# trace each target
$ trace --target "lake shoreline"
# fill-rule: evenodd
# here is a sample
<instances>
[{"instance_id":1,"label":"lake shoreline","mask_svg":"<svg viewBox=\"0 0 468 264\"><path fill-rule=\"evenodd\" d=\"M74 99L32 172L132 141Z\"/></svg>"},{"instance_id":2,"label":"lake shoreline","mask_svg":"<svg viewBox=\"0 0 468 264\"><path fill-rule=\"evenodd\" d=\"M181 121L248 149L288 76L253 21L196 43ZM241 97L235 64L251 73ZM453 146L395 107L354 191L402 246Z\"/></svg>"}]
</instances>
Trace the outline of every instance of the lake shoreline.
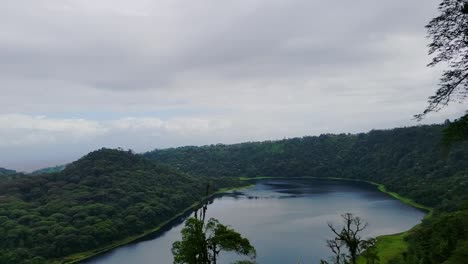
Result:
<instances>
[{"instance_id":1,"label":"lake shoreline","mask_svg":"<svg viewBox=\"0 0 468 264\"><path fill-rule=\"evenodd\" d=\"M200 202L196 202L173 217L162 223L156 227L145 232L139 235L129 237L116 242L104 247L90 251L75 254L64 258L60 260L52 261L51 264L79 264L109 252L119 247L146 240L145 238L157 235L157 234L174 225L180 219L187 216L192 213L194 209L200 206ZM252 178L240 177L240 180L246 182L251 181L273 179L304 179L327 180L333 180L357 182L365 183L373 185L381 192L387 194L400 201L420 210L427 212L425 218L432 216L432 208L419 204L408 198L403 197L396 193L388 191L384 185L369 181L355 179L332 177L319 177L305 176L303 177L254 177ZM220 195L252 187L255 184L247 184L243 186L230 188L223 188L212 194L202 199L202 201L213 199ZM376 237L385 237L398 236L407 232L412 229L412 228L407 231L396 234L389 234Z\"/></svg>"},{"instance_id":2,"label":"lake shoreline","mask_svg":"<svg viewBox=\"0 0 468 264\"><path fill-rule=\"evenodd\" d=\"M202 198L200 202L196 202L179 213L173 217L165 221L156 227L145 232L141 234L129 237L126 238L113 243L107 246L103 247L90 251L78 253L68 256L59 260L55 260L49 263L54 264L76 264L83 263L92 259L99 256L109 252L119 247L146 240L145 238L156 235L160 232L166 231L163 229L173 226L176 221L182 218L191 214L196 208L200 206L202 201L210 200L227 193L241 190L249 188L255 185L251 184L241 186L229 188L222 188L210 195Z\"/></svg>"},{"instance_id":3,"label":"lake shoreline","mask_svg":"<svg viewBox=\"0 0 468 264\"><path fill-rule=\"evenodd\" d=\"M315 177L311 176L297 177L267 177L261 176L259 177L250 178L242 177L239 179L242 181L256 180L269 179L305 179L328 180L335 180L346 181L366 183L370 184L376 187L381 192L387 194L400 201L415 208L416 208L427 212L426 218L432 215L433 209L427 206L425 206L416 202L411 199L402 196L397 193L389 191L386 189L385 185L378 183L370 181L355 179L346 178L332 177Z\"/></svg>"},{"instance_id":4,"label":"lake shoreline","mask_svg":"<svg viewBox=\"0 0 468 264\"><path fill-rule=\"evenodd\" d=\"M433 213L433 208L420 204L408 198L402 196L395 192L388 191L385 186L382 184L370 181L355 179L331 177L319 177L306 176L302 177L266 177L244 178L240 179L246 181L252 180L273 179L300 179L335 180L357 182L365 183L373 185L381 192L387 194L403 203L415 208L427 212L423 219L427 219L431 217ZM403 232L392 234L387 234L376 237L377 241L376 248L382 264L384 264L389 260L403 253L407 248L407 244L404 240L407 233L421 224L418 224ZM363 260L359 258L358 260L358 264L364 264Z\"/></svg>"}]
</instances>

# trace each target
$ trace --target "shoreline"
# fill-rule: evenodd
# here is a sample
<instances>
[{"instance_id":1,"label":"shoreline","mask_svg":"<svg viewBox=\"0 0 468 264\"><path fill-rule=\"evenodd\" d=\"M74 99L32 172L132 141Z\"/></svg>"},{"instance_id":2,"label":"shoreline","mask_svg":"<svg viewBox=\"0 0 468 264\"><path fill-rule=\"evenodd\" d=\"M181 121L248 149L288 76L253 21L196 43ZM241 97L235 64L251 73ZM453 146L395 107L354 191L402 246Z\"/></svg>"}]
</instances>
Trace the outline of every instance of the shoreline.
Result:
<instances>
[{"instance_id":1,"label":"shoreline","mask_svg":"<svg viewBox=\"0 0 468 264\"><path fill-rule=\"evenodd\" d=\"M165 221L156 227L141 234L125 238L107 246L90 251L78 253L68 256L60 260L53 260L50 264L78 264L109 252L116 248L137 242L145 238L163 231L163 229L168 227L175 221L188 214L201 204L200 202L196 202L173 217ZM397 193L389 191L386 189L385 185L370 181L355 179L332 177L315 177L311 176L295 177L272 177L261 176L251 178L243 177L239 177L241 182L270 179L306 179L329 180L335 180L357 182L370 184L374 186L381 192L387 194L403 203L411 206L417 209L425 211L427 213L423 219L430 217L432 215L433 209L418 203L408 198L402 196ZM253 184L248 184L243 186L230 188L222 188L210 195L202 198L202 202L208 199L213 199L220 195L235 191L246 189L255 185ZM395 234L389 234L378 236L377 238L400 237L418 225L416 225L409 230Z\"/></svg>"},{"instance_id":2,"label":"shoreline","mask_svg":"<svg viewBox=\"0 0 468 264\"><path fill-rule=\"evenodd\" d=\"M244 177L240 177L240 181L258 180L267 179L309 179L336 180L356 182L366 183L370 184L374 186L381 192L387 194L400 201L417 209L423 210L427 213L425 217L429 217L433 213L433 208L428 207L416 202L409 198L404 197L395 192L388 191L385 185L371 181L355 179L346 178L332 177L315 177L311 176L295 177L269 177L262 176L258 177L248 178Z\"/></svg>"},{"instance_id":3,"label":"shoreline","mask_svg":"<svg viewBox=\"0 0 468 264\"><path fill-rule=\"evenodd\" d=\"M403 253L407 248L407 244L404 240L405 236L413 229L420 225L420 223L407 230L399 233L381 235L376 237L377 241L376 246L377 254L379 255L381 263L384 264L389 260ZM370 184L376 187L378 191L387 194L403 203L415 208L426 212L426 214L422 220L430 218L433 213L433 208L420 204L408 198L402 196L395 192L388 191L384 185L379 183L363 180L345 178L327 177L319 177L306 176L302 177L266 177L244 178L240 179L244 181L267 179L312 179L335 180L358 182ZM359 264L364 264L363 259L358 257L357 262Z\"/></svg>"},{"instance_id":4,"label":"shoreline","mask_svg":"<svg viewBox=\"0 0 468 264\"><path fill-rule=\"evenodd\" d=\"M200 205L201 201L213 199L220 195L235 191L241 190L249 188L253 186L253 184L250 184L242 186L229 188L222 188L213 193L208 196L204 197L198 202L193 203L193 204L174 216L160 224L154 228L146 231L141 234L128 237L124 239L115 242L109 245L89 251L73 254L69 256L63 258L59 260L52 260L49 264L78 264L92 259L101 255L109 252L116 248L135 243L142 240L146 237L157 234L159 232L163 231L164 228L170 227L171 223L192 212L196 208Z\"/></svg>"}]
</instances>

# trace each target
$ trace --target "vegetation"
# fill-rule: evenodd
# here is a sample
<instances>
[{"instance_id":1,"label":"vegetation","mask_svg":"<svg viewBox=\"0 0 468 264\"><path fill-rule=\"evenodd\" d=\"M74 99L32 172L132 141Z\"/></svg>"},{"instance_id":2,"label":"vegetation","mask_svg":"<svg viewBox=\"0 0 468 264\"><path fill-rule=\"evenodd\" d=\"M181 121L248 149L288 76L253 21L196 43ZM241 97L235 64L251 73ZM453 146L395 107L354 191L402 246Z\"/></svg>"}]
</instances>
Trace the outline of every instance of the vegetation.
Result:
<instances>
[{"instance_id":1,"label":"vegetation","mask_svg":"<svg viewBox=\"0 0 468 264\"><path fill-rule=\"evenodd\" d=\"M451 102L455 100L461 101L465 99L468 94L468 31L468 3L464 0L442 0L439 6L440 15L431 20L427 26L428 36L433 40L429 45L429 54L434 56L429 66L435 66L441 63L445 62L449 69L444 71L440 80L440 86L434 95L429 98L429 104L422 114L416 115L419 119L430 112L437 111Z\"/></svg>"},{"instance_id":2,"label":"vegetation","mask_svg":"<svg viewBox=\"0 0 468 264\"><path fill-rule=\"evenodd\" d=\"M468 90L468 2L464 0L443 0L439 6L440 15L431 20L427 26L428 36L433 40L429 45L429 54L434 56L429 66L434 66L446 61L449 70L444 71L440 80L440 86L434 95L429 98L429 105L423 113L415 116L420 120L428 113L439 110L453 101L461 102L467 98ZM411 230L408 235L404 237L407 242L408 248L405 253L392 257L388 263L422 263L426 264L439 263L449 264L464 263L468 258L468 207L465 202L457 212L441 213L425 218L422 224ZM468 112L453 123L448 122L448 126L444 129L443 142L449 149L457 142L462 142L468 140ZM463 181L467 182L466 173ZM390 241L396 241L393 236Z\"/></svg>"},{"instance_id":3,"label":"vegetation","mask_svg":"<svg viewBox=\"0 0 468 264\"><path fill-rule=\"evenodd\" d=\"M361 233L367 228L368 224L362 221L362 219L350 213L342 214L343 226L341 229L336 229L330 222L328 225L332 232L336 235L334 239L327 240L327 245L333 253L335 255L330 258L333 264L357 264L358 257L361 253L361 258L365 259L367 264L375 264L379 263L379 258L376 253L375 246L376 241L374 238L364 239L361 237ZM321 264L328 264L326 260L321 260ZM347 251L343 251L345 247Z\"/></svg>"},{"instance_id":4,"label":"vegetation","mask_svg":"<svg viewBox=\"0 0 468 264\"><path fill-rule=\"evenodd\" d=\"M453 101L463 102L468 97L468 1L462 0L442 0L439 6L439 15L431 20L426 27L428 31L428 37L432 40L429 46L429 54L433 56L431 63L428 66L432 67L440 64L445 63L448 69L444 71L440 79L440 84L439 88L433 96L429 97L427 108L422 113L414 116L419 120L429 113L438 111ZM454 142L468 140L468 111L466 114L454 122L449 124L444 135L444 143L450 147Z\"/></svg>"},{"instance_id":5,"label":"vegetation","mask_svg":"<svg viewBox=\"0 0 468 264\"><path fill-rule=\"evenodd\" d=\"M66 167L60 166L37 171L30 176L0 167L0 263L47 263L74 254L108 246L129 237L143 233L165 222L204 197L204 185L210 181L215 189L241 185L237 177L298 177L305 176L355 179L379 183L387 186L389 194L410 197L406 202L423 204L425 209L435 207L434 214L408 233L379 238L379 252L374 249L375 240L362 240L357 234L365 228L360 219L348 214L344 215L345 226L340 231L330 226L336 237L326 243L335 254L334 263L356 263L356 255L366 248L364 256L369 264L377 261L376 256L387 263L454 264L468 260L468 206L464 203L468 198L468 143L462 141L468 139L468 113L454 122L438 125L404 128L358 134L325 135L263 142L156 150L143 155L136 155L129 151L104 149L93 152ZM464 0L442 0L439 8L440 14L427 25L430 39L429 52L434 57L429 66L447 63L448 68L441 77L439 90L429 99L429 106L415 118L421 119L430 112L439 110L453 101L464 101L468 95L468 3ZM235 231L212 218L205 223L203 207L203 218L191 218L186 222L182 240L174 244L175 263L215 263L220 251L234 251L254 257L255 251L248 241ZM452 148L448 154L443 152L440 143L442 138ZM344 246L348 253L341 253Z\"/></svg>"},{"instance_id":6,"label":"vegetation","mask_svg":"<svg viewBox=\"0 0 468 264\"><path fill-rule=\"evenodd\" d=\"M261 176L276 177L299 177L303 176L356 179L370 181L385 185L390 192L395 192L418 203L441 210L455 210L463 201L468 199L467 187L468 163L468 142L456 144L446 156L441 148L441 139L445 125L432 125L385 130L375 130L368 133L358 134L323 135L319 136L288 139L276 141L256 142L228 145L214 145L199 147L186 147L152 151L144 155L175 168L179 171L201 176L220 176L253 178Z\"/></svg>"},{"instance_id":7,"label":"vegetation","mask_svg":"<svg viewBox=\"0 0 468 264\"><path fill-rule=\"evenodd\" d=\"M463 141L468 140L468 112L467 114L451 123L448 126L444 131L444 134L443 141L445 145L451 147L454 143Z\"/></svg>"},{"instance_id":8,"label":"vegetation","mask_svg":"<svg viewBox=\"0 0 468 264\"><path fill-rule=\"evenodd\" d=\"M11 170L3 168L0 167L0 176L9 175L15 174L16 172L15 170Z\"/></svg>"},{"instance_id":9,"label":"vegetation","mask_svg":"<svg viewBox=\"0 0 468 264\"><path fill-rule=\"evenodd\" d=\"M129 151L103 149L91 153L66 167L63 172L33 176L26 175L1 181L0 188L0 264L20 263L48 263L55 259L60 260L69 255L107 246L115 242L154 228L192 205L204 197L206 183L210 181L214 189L237 186L240 184L238 180L221 178L212 180L204 177L194 177L175 171L168 167L146 159Z\"/></svg>"},{"instance_id":10,"label":"vegetation","mask_svg":"<svg viewBox=\"0 0 468 264\"><path fill-rule=\"evenodd\" d=\"M382 264L389 263L394 259L402 256L402 253L406 251L408 247L408 243L405 240L406 232L403 233L380 236L376 238L376 242L374 252L377 257ZM367 264L368 262L364 256L360 256L357 263L360 264Z\"/></svg>"},{"instance_id":11,"label":"vegetation","mask_svg":"<svg viewBox=\"0 0 468 264\"><path fill-rule=\"evenodd\" d=\"M354 135L347 134L297 138L274 141L245 143L233 145L215 145L199 147L187 147L153 151L145 154L149 158L155 159L174 167L183 172L189 172L195 175L223 176L251 178L258 177L300 177L304 176L354 179L375 182L380 189L398 198L407 197L404 201L425 210L435 209L430 220L435 221L446 214L456 214L463 202L468 199L468 146L467 142L460 142L452 147L448 154L443 151L441 141L446 125L431 125L378 131ZM394 237L387 237L387 242L393 241L402 250L415 247L417 240L401 235L395 241ZM378 254L384 264L397 252L389 250L381 250L381 245L385 245L384 240L378 242ZM459 242L450 244L446 249L448 255L454 253ZM468 227L464 221L458 221L455 228L466 230ZM438 243L448 243L448 237L439 236ZM427 246L426 250L431 251L434 245ZM415 249L405 254L409 257ZM441 228L436 225L429 228ZM386 190L382 189L385 184Z\"/></svg>"},{"instance_id":12,"label":"vegetation","mask_svg":"<svg viewBox=\"0 0 468 264\"><path fill-rule=\"evenodd\" d=\"M49 167L37 170L32 172L31 174L33 175L37 175L51 173L55 173L63 171L65 169L66 165L58 165L60 166Z\"/></svg>"},{"instance_id":13,"label":"vegetation","mask_svg":"<svg viewBox=\"0 0 468 264\"><path fill-rule=\"evenodd\" d=\"M185 223L185 227L181 230L182 240L174 242L172 249L174 257L174 264L214 264L218 263L218 256L223 251L228 251L235 252L241 255L249 256L252 260L255 259L256 253L255 249L250 243L248 239L244 238L233 229L220 223L217 219L211 218L206 222L207 203L205 202L199 211L195 212L194 217L189 218ZM243 261L240 263L253 263L249 261Z\"/></svg>"},{"instance_id":14,"label":"vegetation","mask_svg":"<svg viewBox=\"0 0 468 264\"><path fill-rule=\"evenodd\" d=\"M84 257L80 253L112 247L131 237L153 229L173 217L204 197L206 183L210 181L215 189L235 187L240 185L239 176L250 178L259 176L290 177L312 176L317 177L335 177L375 182L386 186L388 191L409 197L411 201L435 208L434 215L417 229L410 232L404 242L408 249L406 254L391 261L403 263L426 256L428 251L438 252L431 247L445 248L436 261L420 263L436 263L442 258L464 254L462 245L466 239L463 235L455 238L441 235L456 233L446 231L451 228L461 234L468 229L461 210L462 201L467 200L468 151L467 142L456 144L446 156L439 146L445 125L433 125L376 131L354 135L347 134L297 138L275 141L156 150L140 156L127 151L103 149L92 153L69 165L61 172L34 176L18 174L13 174L0 180L0 237L0 263L46 263L63 260L68 256ZM212 222L213 229L204 229L211 234L216 230L229 229L220 223ZM431 243L425 243L417 237L431 237ZM378 256L384 261L379 247ZM449 223L445 228L443 222Z\"/></svg>"},{"instance_id":15,"label":"vegetation","mask_svg":"<svg viewBox=\"0 0 468 264\"><path fill-rule=\"evenodd\" d=\"M428 36L433 40L429 45L429 54L434 56L429 66L435 66L445 61L449 69L444 71L440 80L440 86L434 95L429 98L429 104L422 114L415 115L420 120L428 113L439 110L453 101L463 102L468 95L468 2L464 0L442 0L439 6L439 15L427 24ZM466 203L462 204L458 203L460 207L458 212L440 212L433 216L425 218L422 224L411 230L405 238L408 243L408 250L403 254L394 257L387 263L415 263L430 264L442 263L446 264L465 263L468 258L468 207ZM462 142L468 140L468 112L453 123L448 122L448 126L444 129L443 142L450 149L455 142ZM464 181L466 185L467 178L465 173Z\"/></svg>"},{"instance_id":16,"label":"vegetation","mask_svg":"<svg viewBox=\"0 0 468 264\"><path fill-rule=\"evenodd\" d=\"M0 168L0 182L8 180L16 179L16 178L24 176L22 173L19 173L14 170L7 169L3 168Z\"/></svg>"},{"instance_id":17,"label":"vegetation","mask_svg":"<svg viewBox=\"0 0 468 264\"><path fill-rule=\"evenodd\" d=\"M407 244L407 248L406 252L390 259L388 263L397 264L410 264L414 263L433 264L457 264L464 263L468 258L468 208L457 211L446 213L441 213L426 219L419 225L408 232L404 239Z\"/></svg>"}]
</instances>

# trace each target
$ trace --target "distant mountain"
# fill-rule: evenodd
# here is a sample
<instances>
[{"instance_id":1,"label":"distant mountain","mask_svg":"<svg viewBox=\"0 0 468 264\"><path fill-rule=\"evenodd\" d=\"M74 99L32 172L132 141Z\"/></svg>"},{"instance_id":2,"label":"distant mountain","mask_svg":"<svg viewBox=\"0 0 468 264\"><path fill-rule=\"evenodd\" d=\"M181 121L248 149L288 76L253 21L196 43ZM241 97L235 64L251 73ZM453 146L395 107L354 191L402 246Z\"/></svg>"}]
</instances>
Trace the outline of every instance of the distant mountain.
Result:
<instances>
[{"instance_id":1,"label":"distant mountain","mask_svg":"<svg viewBox=\"0 0 468 264\"><path fill-rule=\"evenodd\" d=\"M9 175L17 173L15 170L11 170L3 168L0 168L0 176L5 175Z\"/></svg>"},{"instance_id":2,"label":"distant mountain","mask_svg":"<svg viewBox=\"0 0 468 264\"><path fill-rule=\"evenodd\" d=\"M44 168L34 171L31 173L29 174L36 175L42 174L57 173L63 171L65 169L66 165L58 165L60 166L48 167Z\"/></svg>"}]
</instances>

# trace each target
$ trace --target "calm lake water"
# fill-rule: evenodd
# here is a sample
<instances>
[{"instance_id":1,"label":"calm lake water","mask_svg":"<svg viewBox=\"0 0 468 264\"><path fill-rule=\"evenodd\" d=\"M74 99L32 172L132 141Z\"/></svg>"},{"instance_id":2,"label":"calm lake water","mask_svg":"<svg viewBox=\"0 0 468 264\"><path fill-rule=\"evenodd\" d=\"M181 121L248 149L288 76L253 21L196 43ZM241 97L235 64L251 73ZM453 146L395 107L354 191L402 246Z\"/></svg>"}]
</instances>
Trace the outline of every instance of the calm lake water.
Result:
<instances>
[{"instance_id":1,"label":"calm lake water","mask_svg":"<svg viewBox=\"0 0 468 264\"><path fill-rule=\"evenodd\" d=\"M208 208L207 216L217 218L223 223L231 226L250 240L257 250L257 260L259 264L318 263L321 258L326 258L331 254L325 245L325 240L333 236L326 223L331 222L337 225L341 223L340 215L349 212L359 216L369 223L365 236L376 236L401 232L409 229L420 222L425 213L402 203L386 194L380 192L372 185L347 181L329 180L262 180L256 182L255 186L234 195L228 195L216 198ZM171 247L173 242L180 239L180 234L183 224L180 222L158 236L149 240L124 246L86 262L88 264L168 264L172 263ZM220 264L230 263L243 258L230 254L222 256Z\"/></svg>"}]
</instances>

